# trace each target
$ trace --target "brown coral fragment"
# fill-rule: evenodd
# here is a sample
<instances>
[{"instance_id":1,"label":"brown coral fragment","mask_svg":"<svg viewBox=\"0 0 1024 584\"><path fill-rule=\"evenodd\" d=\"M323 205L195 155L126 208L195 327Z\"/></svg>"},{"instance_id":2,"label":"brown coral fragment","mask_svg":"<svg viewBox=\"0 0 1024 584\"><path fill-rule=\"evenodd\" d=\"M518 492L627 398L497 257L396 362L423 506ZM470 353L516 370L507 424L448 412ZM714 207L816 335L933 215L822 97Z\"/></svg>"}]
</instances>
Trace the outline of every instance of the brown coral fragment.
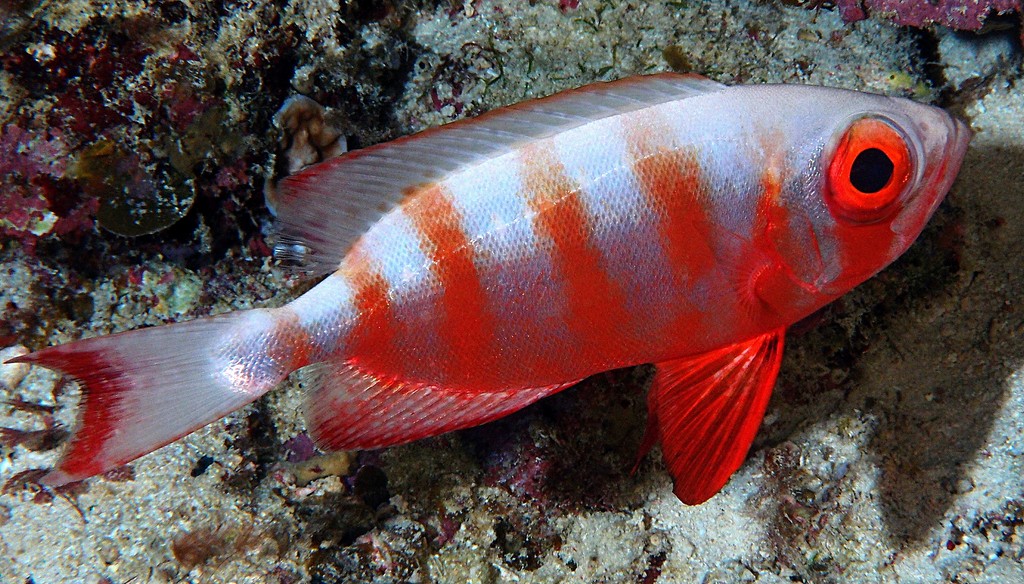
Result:
<instances>
[{"instance_id":1,"label":"brown coral fragment","mask_svg":"<svg viewBox=\"0 0 1024 584\"><path fill-rule=\"evenodd\" d=\"M174 537L170 545L172 555L185 570L190 571L196 567L211 564L216 567L236 556L258 551L268 554L275 553L272 548L277 547L278 555L288 543L271 537L251 524L241 524L227 523L213 527L202 527L181 533Z\"/></svg>"},{"instance_id":2,"label":"brown coral fragment","mask_svg":"<svg viewBox=\"0 0 1024 584\"><path fill-rule=\"evenodd\" d=\"M219 529L201 528L197 530L181 533L171 541L171 551L174 557L185 570L190 570L228 552L229 547L225 529Z\"/></svg>"},{"instance_id":3,"label":"brown coral fragment","mask_svg":"<svg viewBox=\"0 0 1024 584\"><path fill-rule=\"evenodd\" d=\"M277 171L278 177L290 175L318 162L341 155L347 151L347 142L343 133L328 121L326 109L313 100L300 94L287 99L274 117L274 121L281 133L279 144L280 153ZM268 207L274 212L276 205L276 180L268 180L265 195Z\"/></svg>"},{"instance_id":4,"label":"brown coral fragment","mask_svg":"<svg viewBox=\"0 0 1024 584\"><path fill-rule=\"evenodd\" d=\"M19 411L41 415L52 415L57 408L53 406L26 400L20 396L15 396L14 398L6 401L6 405L10 406L15 411Z\"/></svg>"},{"instance_id":5,"label":"brown coral fragment","mask_svg":"<svg viewBox=\"0 0 1024 584\"><path fill-rule=\"evenodd\" d=\"M67 439L69 432L59 425L53 425L41 430L28 431L12 428L0 427L0 444L10 447L21 446L32 451L44 451L54 449Z\"/></svg>"},{"instance_id":6,"label":"brown coral fragment","mask_svg":"<svg viewBox=\"0 0 1024 584\"><path fill-rule=\"evenodd\" d=\"M292 471L298 486L304 486L315 480L330 476L344 476L349 472L355 460L355 453L348 451L336 451L325 455L317 456L305 461L294 464Z\"/></svg>"},{"instance_id":7,"label":"brown coral fragment","mask_svg":"<svg viewBox=\"0 0 1024 584\"><path fill-rule=\"evenodd\" d=\"M12 495L24 490L30 490L37 492L43 490L38 481L49 472L48 469L28 469L19 472L10 477L0 488L0 494L8 495Z\"/></svg>"},{"instance_id":8,"label":"brown coral fragment","mask_svg":"<svg viewBox=\"0 0 1024 584\"><path fill-rule=\"evenodd\" d=\"M348 147L342 132L327 122L325 109L312 99L299 95L288 99L275 115L275 124L286 134L281 138L288 162L288 173L292 174L312 164L344 153Z\"/></svg>"}]
</instances>

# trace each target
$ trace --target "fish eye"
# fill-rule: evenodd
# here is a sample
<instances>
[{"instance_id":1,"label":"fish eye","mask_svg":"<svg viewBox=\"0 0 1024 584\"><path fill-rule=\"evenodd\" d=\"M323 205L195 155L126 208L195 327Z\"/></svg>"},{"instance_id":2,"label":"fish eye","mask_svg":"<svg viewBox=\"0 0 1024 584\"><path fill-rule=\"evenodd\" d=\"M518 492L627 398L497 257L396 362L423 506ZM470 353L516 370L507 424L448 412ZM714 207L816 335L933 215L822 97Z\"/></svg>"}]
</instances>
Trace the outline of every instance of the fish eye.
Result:
<instances>
[{"instance_id":1,"label":"fish eye","mask_svg":"<svg viewBox=\"0 0 1024 584\"><path fill-rule=\"evenodd\" d=\"M888 184L893 175L895 167L893 162L886 153L877 148L872 147L862 151L855 157L850 170L850 183L857 190L863 193L870 194L879 192Z\"/></svg>"},{"instance_id":2,"label":"fish eye","mask_svg":"<svg viewBox=\"0 0 1024 584\"><path fill-rule=\"evenodd\" d=\"M863 223L877 222L891 215L897 208L913 173L913 159L904 135L889 122L878 118L862 118L852 123L843 133L832 155L827 174L826 197L834 210L848 219Z\"/></svg>"}]
</instances>

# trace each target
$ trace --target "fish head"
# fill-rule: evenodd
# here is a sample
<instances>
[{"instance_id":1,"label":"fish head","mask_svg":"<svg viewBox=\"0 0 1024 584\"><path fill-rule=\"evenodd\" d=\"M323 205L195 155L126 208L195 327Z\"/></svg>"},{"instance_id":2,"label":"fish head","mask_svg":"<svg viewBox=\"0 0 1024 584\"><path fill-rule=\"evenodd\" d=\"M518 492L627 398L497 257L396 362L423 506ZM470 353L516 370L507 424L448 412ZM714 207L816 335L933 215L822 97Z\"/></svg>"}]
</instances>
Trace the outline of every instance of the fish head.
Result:
<instances>
[{"instance_id":1,"label":"fish head","mask_svg":"<svg viewBox=\"0 0 1024 584\"><path fill-rule=\"evenodd\" d=\"M785 259L799 278L825 301L839 296L883 269L911 246L948 192L961 165L972 134L966 124L939 108L903 99L834 89L802 88L816 90L817 107L800 117L804 123L790 128L791 136L800 135L792 143L790 163L800 168L785 194L793 225L806 225L801 241L814 243ZM806 105L806 93L797 98Z\"/></svg>"}]
</instances>

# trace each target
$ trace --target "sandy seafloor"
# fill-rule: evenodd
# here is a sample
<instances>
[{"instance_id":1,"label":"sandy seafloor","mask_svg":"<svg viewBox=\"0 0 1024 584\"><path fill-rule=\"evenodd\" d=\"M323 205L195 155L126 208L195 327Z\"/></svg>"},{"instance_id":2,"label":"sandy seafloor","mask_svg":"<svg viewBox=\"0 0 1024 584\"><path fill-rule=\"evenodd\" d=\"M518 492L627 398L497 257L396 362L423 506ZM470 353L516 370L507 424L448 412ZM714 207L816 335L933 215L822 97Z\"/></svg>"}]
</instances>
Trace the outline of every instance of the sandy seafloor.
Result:
<instances>
[{"instance_id":1,"label":"sandy seafloor","mask_svg":"<svg viewBox=\"0 0 1024 584\"><path fill-rule=\"evenodd\" d=\"M304 457L301 379L291 380L256 404L133 463L128 471L55 494L10 479L21 471L53 465L59 450L33 443L0 448L0 582L137 582L1024 582L1024 305L1024 105L1020 48L1015 29L977 35L901 29L876 19L845 25L835 12L767 2L568 2L444 2L405 6L324 0L149 3L76 0L65 3L7 2L0 30L0 124L28 131L15 157L36 148L46 170L59 178L98 143L125 151L145 150L150 163L184 153L198 193L192 210L177 226L133 240L90 225L71 235L0 239L0 339L33 349L52 343L247 307L280 305L309 285L262 254L269 218L262 202L262 181L280 159L270 116L289 94L304 93L329 106L333 122L358 147L503 105L593 81L673 68L696 71L726 83L811 82L942 103L968 119L976 134L957 183L932 223L906 256L792 334L778 387L750 457L722 492L702 506L686 507L677 500L658 456L649 456L634 477L627 473L644 427L645 368L602 375L495 424L379 452L316 460L335 474L298 486L293 459ZM73 425L77 393L46 370L4 370L3 396L55 407L54 422ZM94 99L135 99L121 118L98 118L83 126L53 118L69 109L68 88ZM114 74L93 71L100 93L76 89L93 81L73 64L53 63L75 45L90 68L114 58ZM47 413L2 406L0 427L44 430ZM175 123L211 109L218 115L200 138ZM62 187L83 189L86 173Z\"/></svg>"}]
</instances>

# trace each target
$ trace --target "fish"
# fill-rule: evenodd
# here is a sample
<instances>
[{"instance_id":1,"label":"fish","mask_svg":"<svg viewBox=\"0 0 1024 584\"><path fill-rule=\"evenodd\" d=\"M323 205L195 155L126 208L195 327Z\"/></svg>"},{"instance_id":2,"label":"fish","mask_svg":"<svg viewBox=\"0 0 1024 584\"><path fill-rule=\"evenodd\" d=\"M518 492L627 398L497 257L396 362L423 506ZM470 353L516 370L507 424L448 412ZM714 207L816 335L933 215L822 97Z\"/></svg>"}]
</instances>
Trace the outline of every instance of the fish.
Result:
<instances>
[{"instance_id":1,"label":"fish","mask_svg":"<svg viewBox=\"0 0 1024 584\"><path fill-rule=\"evenodd\" d=\"M908 249L946 195L962 163L972 134L967 125L938 107L870 93L806 85L724 85L696 75L662 73L588 85L331 158L284 178L277 186L277 255L320 282L283 306L241 311L52 346L11 360L64 372L83 388L76 427L58 464L42 480L52 486L78 481L118 467L203 427L258 399L299 368L308 372L305 414L310 434L323 449L363 450L383 448L490 422L606 370L652 363L655 371L647 397L648 422L640 453L659 444L678 499L699 505L721 490L746 458L764 415L781 364L786 330L881 270Z\"/></svg>"}]
</instances>

